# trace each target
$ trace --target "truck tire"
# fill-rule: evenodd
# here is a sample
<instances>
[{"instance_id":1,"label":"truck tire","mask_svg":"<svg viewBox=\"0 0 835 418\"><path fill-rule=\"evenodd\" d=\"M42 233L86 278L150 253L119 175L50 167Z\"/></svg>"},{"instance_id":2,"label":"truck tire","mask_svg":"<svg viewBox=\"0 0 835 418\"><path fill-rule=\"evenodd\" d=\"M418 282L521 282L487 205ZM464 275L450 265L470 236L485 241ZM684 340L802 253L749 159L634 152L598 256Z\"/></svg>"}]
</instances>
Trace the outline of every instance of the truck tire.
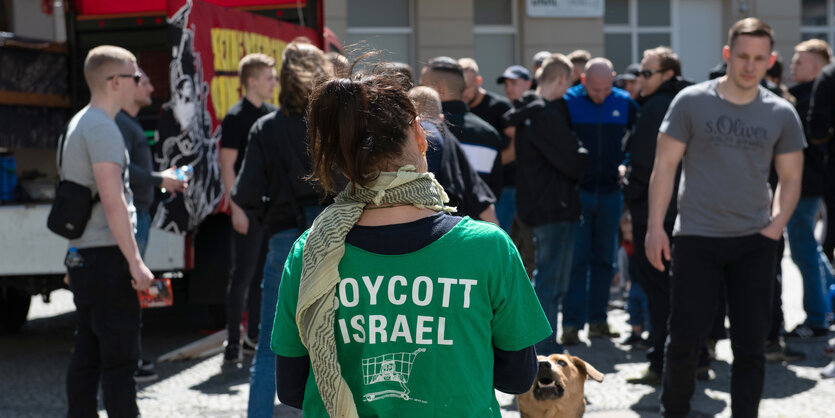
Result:
<instances>
[{"instance_id":1,"label":"truck tire","mask_svg":"<svg viewBox=\"0 0 835 418\"><path fill-rule=\"evenodd\" d=\"M32 297L27 293L14 288L7 288L5 289L0 289L0 334L9 334L18 332L26 321Z\"/></svg>"}]
</instances>

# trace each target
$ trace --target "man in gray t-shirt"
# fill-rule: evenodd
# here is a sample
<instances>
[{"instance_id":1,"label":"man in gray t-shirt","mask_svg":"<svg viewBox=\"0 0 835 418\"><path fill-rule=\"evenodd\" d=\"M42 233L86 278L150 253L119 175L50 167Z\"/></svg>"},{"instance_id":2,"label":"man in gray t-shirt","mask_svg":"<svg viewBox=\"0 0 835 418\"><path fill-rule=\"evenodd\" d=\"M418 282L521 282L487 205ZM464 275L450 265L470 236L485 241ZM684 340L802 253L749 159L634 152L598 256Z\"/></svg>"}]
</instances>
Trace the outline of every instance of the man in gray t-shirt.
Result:
<instances>
[{"instance_id":1,"label":"man in gray t-shirt","mask_svg":"<svg viewBox=\"0 0 835 418\"><path fill-rule=\"evenodd\" d=\"M136 402L136 385L133 374L138 362L140 309L136 291L146 291L154 277L142 260L133 235L136 219L127 173L129 160L122 136L113 119L123 106L133 100L139 76L135 56L122 48L111 46L100 46L90 50L84 63L84 75L91 92L90 103L71 119L62 151L61 177L87 187L101 199L93 207L90 219L81 237L69 243L70 249L66 260L69 283L76 308L76 328L73 352L67 374L68 417L97 416L99 381L103 389L103 402L109 416L140 416Z\"/></svg>"},{"instance_id":2,"label":"man in gray t-shirt","mask_svg":"<svg viewBox=\"0 0 835 418\"><path fill-rule=\"evenodd\" d=\"M732 414L736 417L756 417L764 383L765 342L771 322L774 280L779 259L778 242L799 198L805 142L800 122L793 106L759 85L767 69L774 63L773 36L769 26L757 18L746 18L734 24L722 53L729 69L724 77L686 88L675 97L660 128L655 164L650 182L648 231L645 242L647 258L659 270L665 270L664 259L671 259L671 302L661 395L664 417L686 416L689 412L699 347L707 336L717 313L721 292L726 292L734 358L731 383ZM669 239L663 229L663 221L671 198L676 170L680 162L683 166L678 195L679 212L674 229L675 244L670 255ZM780 178L773 202L767 182L772 162Z\"/></svg>"}]
</instances>

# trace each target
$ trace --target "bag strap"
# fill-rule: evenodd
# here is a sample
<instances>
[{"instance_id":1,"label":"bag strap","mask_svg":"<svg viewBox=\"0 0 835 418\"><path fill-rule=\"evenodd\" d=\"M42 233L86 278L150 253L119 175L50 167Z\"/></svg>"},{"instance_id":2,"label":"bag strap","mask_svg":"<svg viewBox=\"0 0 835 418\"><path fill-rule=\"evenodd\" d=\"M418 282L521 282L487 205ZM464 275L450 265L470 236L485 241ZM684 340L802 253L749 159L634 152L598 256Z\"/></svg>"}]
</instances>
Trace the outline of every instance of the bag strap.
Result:
<instances>
[{"instance_id":1,"label":"bag strap","mask_svg":"<svg viewBox=\"0 0 835 418\"><path fill-rule=\"evenodd\" d=\"M59 180L58 185L63 179L63 175L62 170L63 162L64 146L66 142L67 138L68 131L71 120L65 124L65 126L62 134L59 138L58 151L57 159L58 158L57 164ZM100 195L96 192L92 199L92 203L94 204L100 201ZM56 189L58 186L56 183Z\"/></svg>"}]
</instances>

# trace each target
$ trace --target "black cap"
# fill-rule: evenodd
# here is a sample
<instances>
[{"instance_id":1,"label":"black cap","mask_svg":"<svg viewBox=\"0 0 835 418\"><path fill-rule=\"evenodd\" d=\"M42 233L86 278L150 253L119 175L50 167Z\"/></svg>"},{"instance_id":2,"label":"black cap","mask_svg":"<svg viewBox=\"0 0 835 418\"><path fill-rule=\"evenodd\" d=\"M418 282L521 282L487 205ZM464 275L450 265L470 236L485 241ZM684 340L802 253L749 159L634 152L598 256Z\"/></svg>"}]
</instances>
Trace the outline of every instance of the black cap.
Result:
<instances>
[{"instance_id":1,"label":"black cap","mask_svg":"<svg viewBox=\"0 0 835 418\"><path fill-rule=\"evenodd\" d=\"M623 73L618 76L618 80L636 80L640 73L640 64L634 63L629 65Z\"/></svg>"},{"instance_id":2,"label":"black cap","mask_svg":"<svg viewBox=\"0 0 835 418\"><path fill-rule=\"evenodd\" d=\"M531 80L531 76L529 71L524 67L520 65L514 65L507 68L504 72L497 80L497 84L502 84L505 79L514 79Z\"/></svg>"}]
</instances>

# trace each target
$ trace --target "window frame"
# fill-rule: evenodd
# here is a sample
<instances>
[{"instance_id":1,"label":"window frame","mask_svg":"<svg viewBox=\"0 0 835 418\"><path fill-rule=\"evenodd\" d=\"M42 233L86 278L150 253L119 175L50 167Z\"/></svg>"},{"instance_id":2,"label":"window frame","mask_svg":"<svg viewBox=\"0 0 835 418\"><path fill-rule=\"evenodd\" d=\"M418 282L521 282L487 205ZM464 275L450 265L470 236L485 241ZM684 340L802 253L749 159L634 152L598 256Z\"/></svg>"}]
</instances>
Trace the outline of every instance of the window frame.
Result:
<instances>
[{"instance_id":1,"label":"window frame","mask_svg":"<svg viewBox=\"0 0 835 418\"><path fill-rule=\"evenodd\" d=\"M474 42L477 35L511 35L513 48L513 63L508 65L520 64L527 68L527 63L521 63L521 49L519 43L519 21L518 0L510 0L511 16L511 23L508 25L480 25L475 22L475 13L473 17L473 28ZM494 88L483 87L494 92L499 92L502 89ZM472 57L475 59L475 52Z\"/></svg>"},{"instance_id":2,"label":"window frame","mask_svg":"<svg viewBox=\"0 0 835 418\"><path fill-rule=\"evenodd\" d=\"M353 26L348 25L346 31L346 35L355 35L371 37L372 36L399 35L408 35L408 43L409 51L406 63L414 68L416 60L416 49L414 32L415 22L415 4L416 0L408 0L407 8L409 15L409 26L388 26L384 27L374 26Z\"/></svg>"},{"instance_id":3,"label":"window frame","mask_svg":"<svg viewBox=\"0 0 835 418\"><path fill-rule=\"evenodd\" d=\"M679 8L679 0L669 0L670 4L670 22L668 26L638 26L638 0L628 0L628 22L625 24L607 24L604 17L603 35L630 35L631 58L629 63L637 63L642 59L643 51L639 51L639 36L643 34L669 34L670 38L670 47L674 50L678 50L678 34L676 28L679 27L680 17L678 12ZM606 46L604 41L604 56Z\"/></svg>"},{"instance_id":4,"label":"window frame","mask_svg":"<svg viewBox=\"0 0 835 418\"><path fill-rule=\"evenodd\" d=\"M835 41L835 0L826 0L826 19L828 24L824 26L816 25L803 25L803 17L802 12L803 8L801 0L800 29L800 38L803 39L804 34L813 34L826 33L826 40L831 46Z\"/></svg>"}]
</instances>

